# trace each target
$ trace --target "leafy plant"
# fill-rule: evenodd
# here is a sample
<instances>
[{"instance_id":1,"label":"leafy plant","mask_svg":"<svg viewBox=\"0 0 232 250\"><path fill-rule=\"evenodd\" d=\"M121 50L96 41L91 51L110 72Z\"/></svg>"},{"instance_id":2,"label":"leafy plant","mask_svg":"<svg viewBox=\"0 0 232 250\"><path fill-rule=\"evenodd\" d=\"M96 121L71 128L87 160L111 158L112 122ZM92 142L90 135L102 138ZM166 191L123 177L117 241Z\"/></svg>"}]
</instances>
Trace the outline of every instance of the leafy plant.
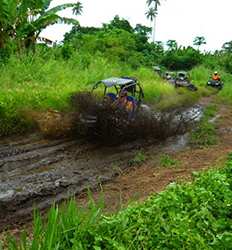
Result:
<instances>
[{"instance_id":1,"label":"leafy plant","mask_svg":"<svg viewBox=\"0 0 232 250\"><path fill-rule=\"evenodd\" d=\"M173 159L170 155L166 154L162 154L164 155L161 155L160 160L160 165L163 167L167 168L172 167L176 167L179 163L179 161L175 159Z\"/></svg>"},{"instance_id":2,"label":"leafy plant","mask_svg":"<svg viewBox=\"0 0 232 250\"><path fill-rule=\"evenodd\" d=\"M0 2L0 49L5 48L7 43L14 41L19 47L21 50L21 46L30 47L31 45L35 45L36 41L40 34L42 30L48 26L59 22L71 24L79 24L75 19L71 18L64 17L58 14L63 9L72 8L74 15L80 14L82 10L82 6L80 2L74 3L68 3L59 5L55 7L49 9L52 0L40 0L36 1L30 0L19 0L21 1L13 0L8 1L2 0Z\"/></svg>"},{"instance_id":3,"label":"leafy plant","mask_svg":"<svg viewBox=\"0 0 232 250\"><path fill-rule=\"evenodd\" d=\"M140 152L137 153L133 159L129 161L129 165L133 166L136 165L141 165L145 162L146 158L145 154L144 153L140 151Z\"/></svg>"},{"instance_id":4,"label":"leafy plant","mask_svg":"<svg viewBox=\"0 0 232 250\"><path fill-rule=\"evenodd\" d=\"M203 117L202 119L195 130L191 133L191 143L195 145L204 146L208 146L216 144L217 142L216 128L215 124L209 121L210 119L214 117L217 111L217 106L213 105L209 105L204 111Z\"/></svg>"}]
</instances>

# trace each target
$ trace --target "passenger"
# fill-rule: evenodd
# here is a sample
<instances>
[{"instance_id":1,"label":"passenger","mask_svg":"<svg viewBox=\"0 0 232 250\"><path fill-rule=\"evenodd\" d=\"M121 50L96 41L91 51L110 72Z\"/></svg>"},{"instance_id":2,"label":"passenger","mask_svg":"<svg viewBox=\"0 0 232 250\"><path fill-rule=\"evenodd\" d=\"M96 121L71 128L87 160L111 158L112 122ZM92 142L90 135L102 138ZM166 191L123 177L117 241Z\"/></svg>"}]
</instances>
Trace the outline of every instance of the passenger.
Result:
<instances>
[{"instance_id":1,"label":"passenger","mask_svg":"<svg viewBox=\"0 0 232 250\"><path fill-rule=\"evenodd\" d=\"M127 104L127 91L123 90L122 89L119 93L118 98L113 102L112 106L120 109L125 109Z\"/></svg>"},{"instance_id":2,"label":"passenger","mask_svg":"<svg viewBox=\"0 0 232 250\"><path fill-rule=\"evenodd\" d=\"M118 99L114 102L112 106L118 108L122 110L125 110L128 114L128 119L130 120L134 118L135 111L137 106L136 100L131 96L128 96L128 92L125 90L121 90L119 94L119 95Z\"/></svg>"},{"instance_id":3,"label":"passenger","mask_svg":"<svg viewBox=\"0 0 232 250\"><path fill-rule=\"evenodd\" d=\"M129 120L133 119L134 117L137 106L137 104L135 98L131 97L133 96L128 96L127 99L126 111L128 112L128 116Z\"/></svg>"},{"instance_id":4,"label":"passenger","mask_svg":"<svg viewBox=\"0 0 232 250\"><path fill-rule=\"evenodd\" d=\"M212 80L217 81L221 81L221 78L219 74L217 74L219 73L215 71L212 77Z\"/></svg>"}]
</instances>

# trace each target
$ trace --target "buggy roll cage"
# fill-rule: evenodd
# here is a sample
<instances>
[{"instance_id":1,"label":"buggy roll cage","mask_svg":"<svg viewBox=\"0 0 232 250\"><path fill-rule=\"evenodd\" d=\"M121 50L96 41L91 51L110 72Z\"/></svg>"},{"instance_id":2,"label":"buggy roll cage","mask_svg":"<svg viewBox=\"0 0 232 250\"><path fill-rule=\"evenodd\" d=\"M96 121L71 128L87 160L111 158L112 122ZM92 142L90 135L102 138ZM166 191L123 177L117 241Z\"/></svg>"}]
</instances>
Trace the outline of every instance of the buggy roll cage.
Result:
<instances>
[{"instance_id":1,"label":"buggy roll cage","mask_svg":"<svg viewBox=\"0 0 232 250\"><path fill-rule=\"evenodd\" d=\"M119 78L111 78L104 80L99 81L96 83L95 84L92 89L92 92L96 89L102 84L104 85L104 97L106 94L108 89L112 87L114 87L116 91L116 92L118 95L120 91L125 90L130 93L131 93L133 97L136 97L136 94L139 94L137 95L138 101L137 99L138 103L141 103L144 98L144 93L142 88L140 84L137 80L138 79L127 77L123 77ZM137 89L138 86L138 91Z\"/></svg>"}]
</instances>

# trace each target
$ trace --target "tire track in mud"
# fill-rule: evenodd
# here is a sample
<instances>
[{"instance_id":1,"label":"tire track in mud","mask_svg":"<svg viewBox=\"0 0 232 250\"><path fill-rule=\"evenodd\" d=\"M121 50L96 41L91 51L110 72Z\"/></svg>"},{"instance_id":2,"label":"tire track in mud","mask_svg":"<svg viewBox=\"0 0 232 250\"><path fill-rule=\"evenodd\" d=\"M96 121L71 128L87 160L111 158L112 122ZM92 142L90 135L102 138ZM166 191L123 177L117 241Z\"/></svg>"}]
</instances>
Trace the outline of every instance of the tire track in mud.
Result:
<instances>
[{"instance_id":1,"label":"tire track in mud","mask_svg":"<svg viewBox=\"0 0 232 250\"><path fill-rule=\"evenodd\" d=\"M16 140L7 145L7 142L0 143L0 230L3 230L6 225L22 220L27 215L31 214L33 207L44 209L52 204L82 192L88 188L94 189L101 183L109 181L122 170L128 166L128 161L134 156L136 152L145 143L132 143L127 145L116 147L100 147L97 145L78 142L74 140L58 140L50 141L39 138L31 138L31 140Z\"/></svg>"}]
</instances>

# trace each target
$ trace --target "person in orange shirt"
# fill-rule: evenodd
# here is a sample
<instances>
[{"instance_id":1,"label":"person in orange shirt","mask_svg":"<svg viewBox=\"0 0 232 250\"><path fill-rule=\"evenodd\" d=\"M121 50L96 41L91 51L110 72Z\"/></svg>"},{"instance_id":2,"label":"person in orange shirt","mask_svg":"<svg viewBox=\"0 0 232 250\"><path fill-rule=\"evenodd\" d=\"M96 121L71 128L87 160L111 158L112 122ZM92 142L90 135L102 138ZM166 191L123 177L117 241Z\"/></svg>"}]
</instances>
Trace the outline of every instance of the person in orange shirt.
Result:
<instances>
[{"instance_id":1,"label":"person in orange shirt","mask_svg":"<svg viewBox=\"0 0 232 250\"><path fill-rule=\"evenodd\" d=\"M214 72L213 77L212 75L212 80L216 81L220 81L221 79L220 74L219 76L218 72Z\"/></svg>"}]
</instances>

